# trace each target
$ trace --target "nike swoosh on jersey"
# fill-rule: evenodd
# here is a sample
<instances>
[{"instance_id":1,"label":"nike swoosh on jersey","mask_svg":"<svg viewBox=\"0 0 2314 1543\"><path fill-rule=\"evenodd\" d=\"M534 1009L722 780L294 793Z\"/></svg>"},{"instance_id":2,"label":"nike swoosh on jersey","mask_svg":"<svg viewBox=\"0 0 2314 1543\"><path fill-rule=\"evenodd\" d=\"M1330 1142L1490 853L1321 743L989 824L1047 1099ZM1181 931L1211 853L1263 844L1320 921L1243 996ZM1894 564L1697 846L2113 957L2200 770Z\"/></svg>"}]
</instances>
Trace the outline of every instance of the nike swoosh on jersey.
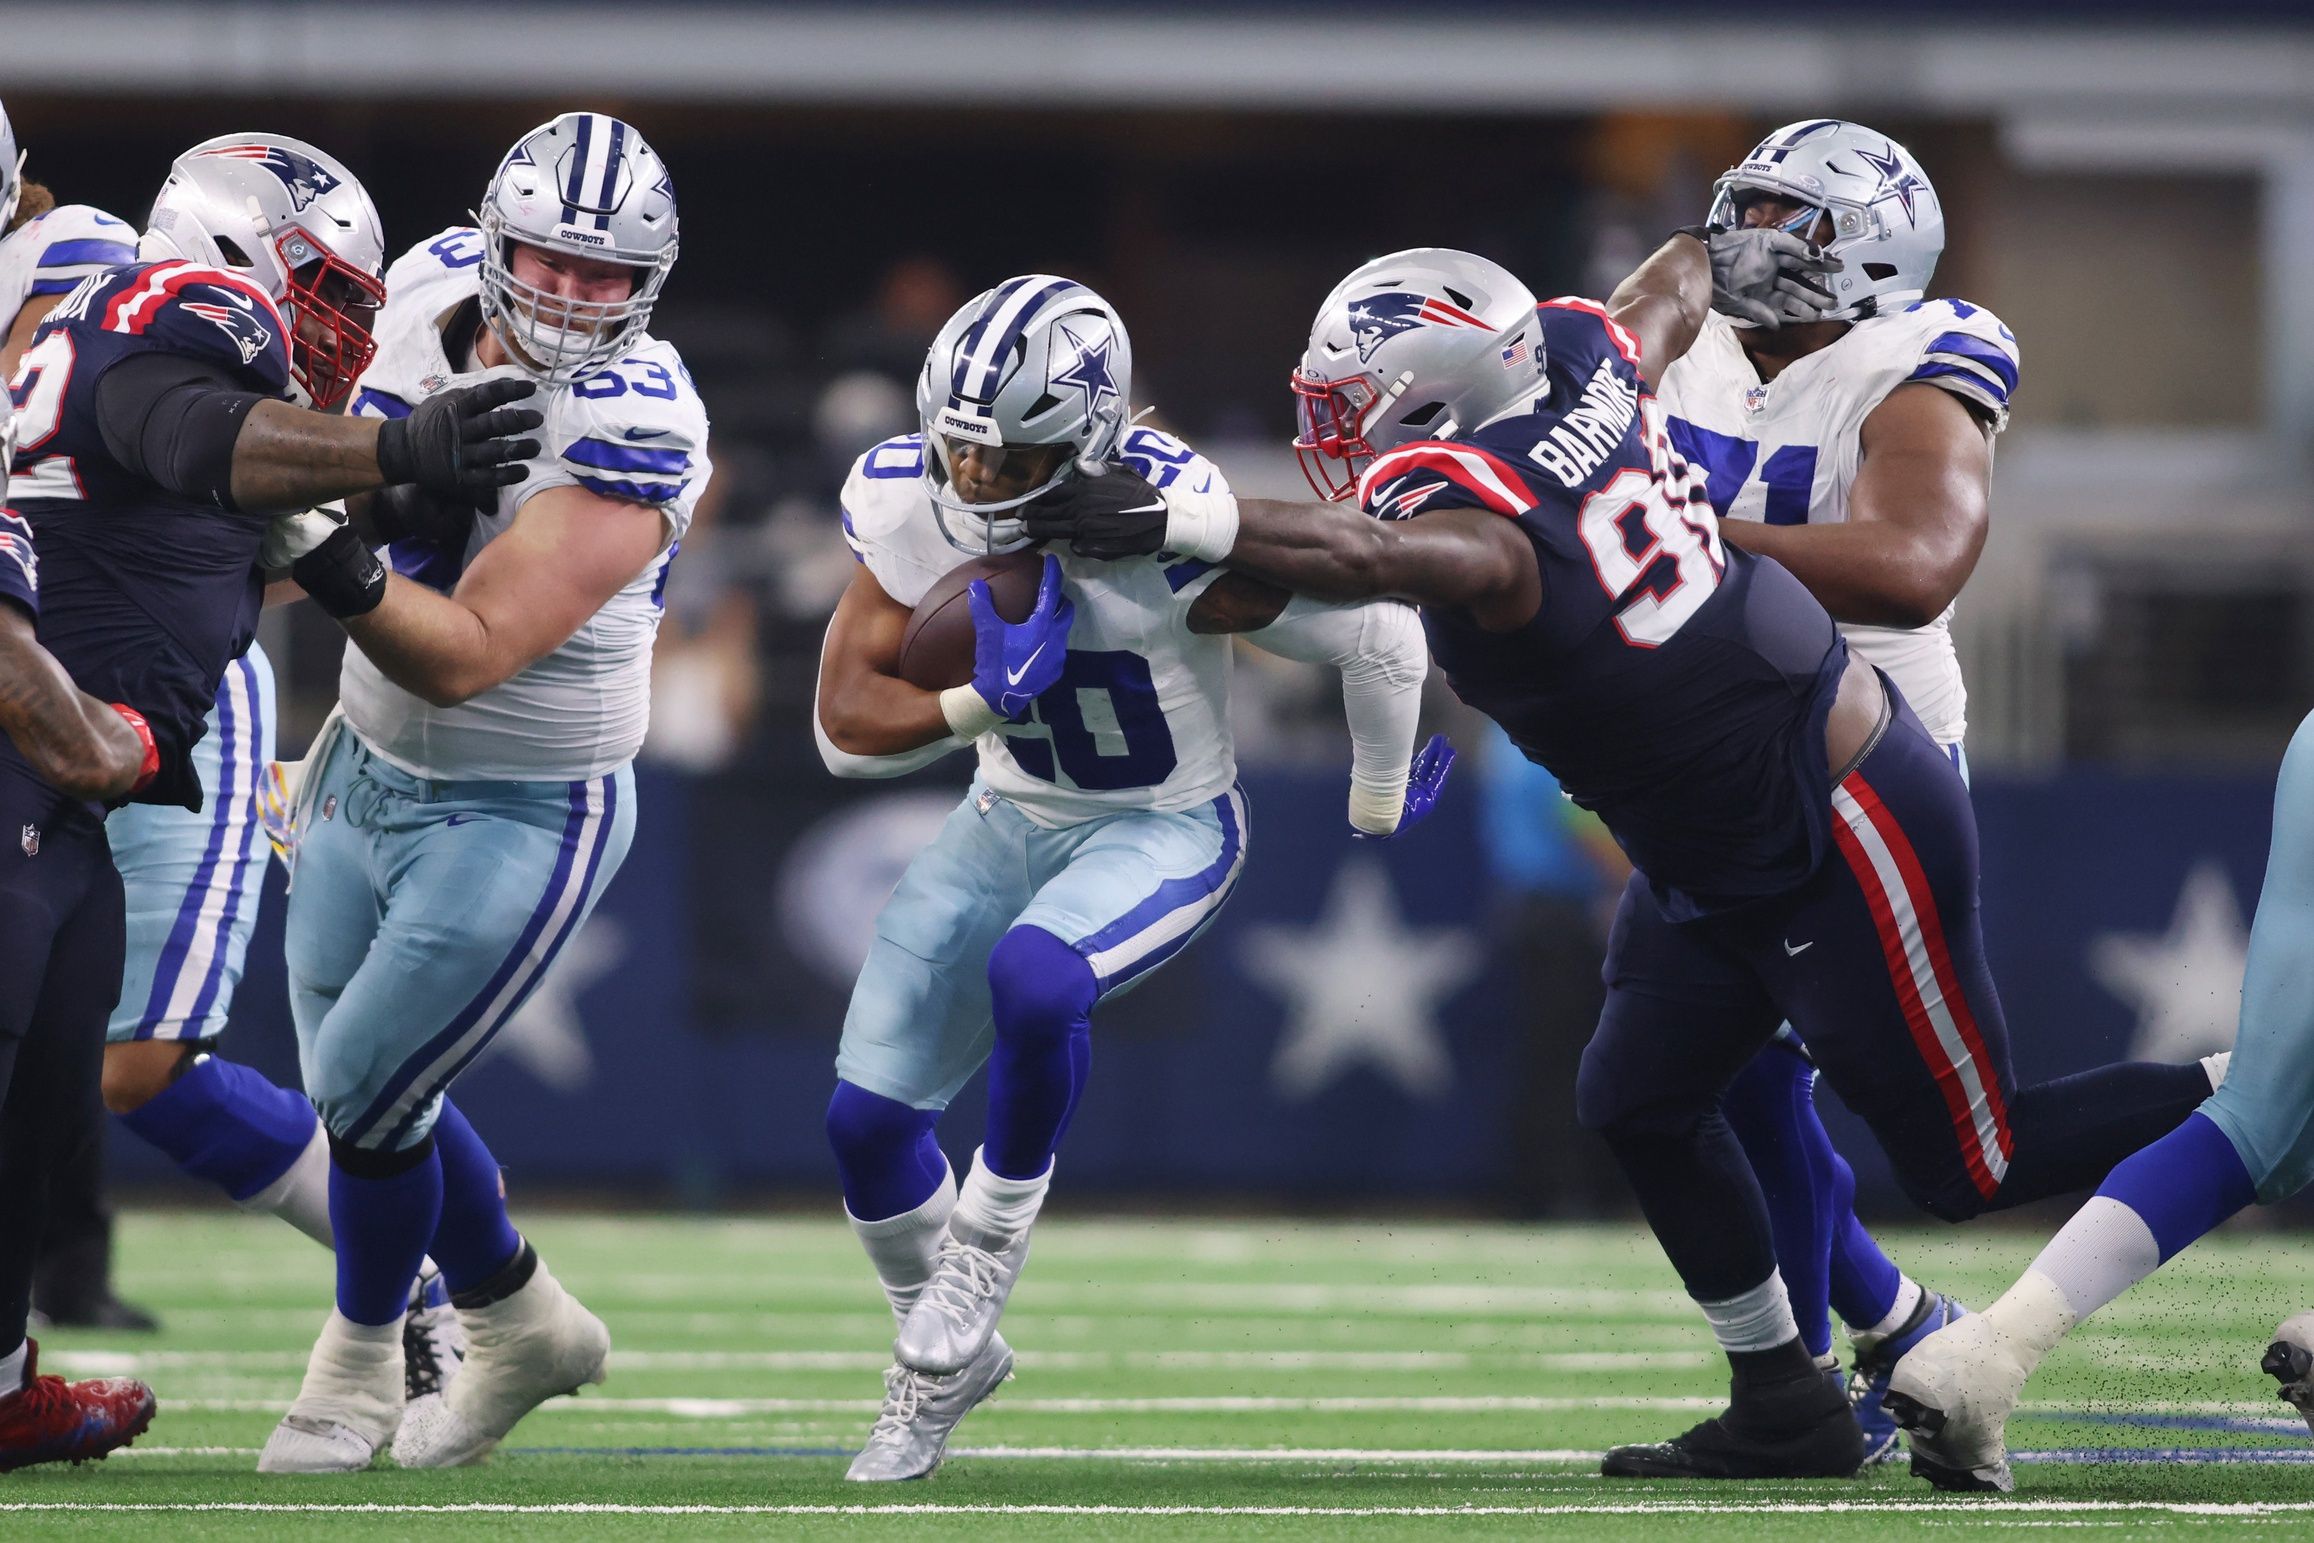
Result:
<instances>
[{"instance_id":1,"label":"nike swoosh on jersey","mask_svg":"<svg viewBox=\"0 0 2314 1543\"><path fill-rule=\"evenodd\" d=\"M1814 940L1796 945L1786 938L1783 942L1784 950L1788 957L1795 957L1816 945Z\"/></svg>"},{"instance_id":2,"label":"nike swoosh on jersey","mask_svg":"<svg viewBox=\"0 0 2314 1543\"><path fill-rule=\"evenodd\" d=\"M639 427L629 427L624 432L624 437L630 441L663 437L672 431L666 428L646 429Z\"/></svg>"}]
</instances>

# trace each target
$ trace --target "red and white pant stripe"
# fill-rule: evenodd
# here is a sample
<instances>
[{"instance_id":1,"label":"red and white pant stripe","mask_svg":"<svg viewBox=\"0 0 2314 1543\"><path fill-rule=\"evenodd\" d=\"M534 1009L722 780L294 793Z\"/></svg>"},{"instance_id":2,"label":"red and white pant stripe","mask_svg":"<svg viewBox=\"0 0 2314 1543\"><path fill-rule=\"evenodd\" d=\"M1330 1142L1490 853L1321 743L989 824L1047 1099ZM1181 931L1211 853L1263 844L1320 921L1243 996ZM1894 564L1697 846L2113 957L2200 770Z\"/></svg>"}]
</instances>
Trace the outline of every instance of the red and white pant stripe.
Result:
<instances>
[{"instance_id":1,"label":"red and white pant stripe","mask_svg":"<svg viewBox=\"0 0 2314 1543\"><path fill-rule=\"evenodd\" d=\"M1893 984L1913 1040L1945 1099L1970 1178L1982 1196L1993 1197L2005 1177L2013 1143L1998 1078L1953 965L1935 901L1919 859L1895 818L1860 774L1852 773L1833 790L1834 836L1873 914Z\"/></svg>"}]
</instances>

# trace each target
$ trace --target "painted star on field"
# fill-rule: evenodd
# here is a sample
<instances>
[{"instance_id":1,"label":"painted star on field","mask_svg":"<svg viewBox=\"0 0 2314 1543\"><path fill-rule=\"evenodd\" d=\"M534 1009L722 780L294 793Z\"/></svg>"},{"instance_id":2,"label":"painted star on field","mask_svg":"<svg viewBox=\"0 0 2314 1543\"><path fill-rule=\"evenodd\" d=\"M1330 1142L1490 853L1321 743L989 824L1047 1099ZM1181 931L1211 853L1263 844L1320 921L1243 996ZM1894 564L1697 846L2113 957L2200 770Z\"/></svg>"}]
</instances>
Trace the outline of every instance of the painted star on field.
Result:
<instances>
[{"instance_id":1,"label":"painted star on field","mask_svg":"<svg viewBox=\"0 0 2314 1543\"><path fill-rule=\"evenodd\" d=\"M1308 1099L1357 1067L1370 1066L1411 1097L1432 1100L1445 1096L1455 1082L1452 1061L1437 1010L1477 976L1483 965L1482 949L1462 928L1411 929L1402 917L1386 868L1373 859L1352 859L1339 870L1320 916L1309 926L1267 925L1249 930L1242 953L1246 971L1290 1004L1287 1019L1272 1065L1273 1082L1282 1097Z\"/></svg>"},{"instance_id":2,"label":"painted star on field","mask_svg":"<svg viewBox=\"0 0 2314 1543\"><path fill-rule=\"evenodd\" d=\"M2238 897L2222 863L2207 858L2191 868L2181 888L2167 934L2105 933L2093 939L2086 959L2092 976L2107 990L2134 1007L2139 1017L2128 1058L2177 1062L2231 1047L2236 1031L2249 938Z\"/></svg>"}]
</instances>

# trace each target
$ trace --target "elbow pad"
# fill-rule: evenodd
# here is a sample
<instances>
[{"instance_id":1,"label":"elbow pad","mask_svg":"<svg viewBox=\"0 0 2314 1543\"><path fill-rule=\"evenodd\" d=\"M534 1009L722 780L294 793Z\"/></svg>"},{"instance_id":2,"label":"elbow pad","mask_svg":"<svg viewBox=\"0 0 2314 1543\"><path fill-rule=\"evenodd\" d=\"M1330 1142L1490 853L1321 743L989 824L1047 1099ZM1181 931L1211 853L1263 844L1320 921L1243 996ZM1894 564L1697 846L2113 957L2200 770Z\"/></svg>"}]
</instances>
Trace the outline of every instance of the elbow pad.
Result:
<instances>
[{"instance_id":1,"label":"elbow pad","mask_svg":"<svg viewBox=\"0 0 2314 1543\"><path fill-rule=\"evenodd\" d=\"M239 512L231 494L234 448L251 411L268 396L237 388L220 370L196 360L156 351L121 360L100 378L95 395L97 423L107 448L124 468L178 495Z\"/></svg>"},{"instance_id":2,"label":"elbow pad","mask_svg":"<svg viewBox=\"0 0 2314 1543\"><path fill-rule=\"evenodd\" d=\"M1257 646L1285 657L1332 665L1340 672L1353 756L1349 816L1353 826L1370 834L1387 834L1396 828L1402 811L1429 656L1418 613L1411 606L1393 600L1344 605L1319 603L1296 597L1273 624L1248 635Z\"/></svg>"}]
</instances>

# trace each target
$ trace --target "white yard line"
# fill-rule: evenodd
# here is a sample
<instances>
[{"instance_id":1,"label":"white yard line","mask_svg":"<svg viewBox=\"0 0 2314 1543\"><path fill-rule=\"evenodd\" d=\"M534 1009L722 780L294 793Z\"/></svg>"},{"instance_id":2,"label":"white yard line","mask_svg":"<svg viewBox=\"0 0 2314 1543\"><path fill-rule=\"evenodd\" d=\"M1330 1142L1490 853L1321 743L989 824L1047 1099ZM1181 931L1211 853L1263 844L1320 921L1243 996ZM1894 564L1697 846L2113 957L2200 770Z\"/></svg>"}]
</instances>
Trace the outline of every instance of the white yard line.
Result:
<instances>
[{"instance_id":1,"label":"white yard line","mask_svg":"<svg viewBox=\"0 0 2314 1543\"><path fill-rule=\"evenodd\" d=\"M1580 1374L1697 1367L1719 1362L1711 1350L1590 1351L1316 1350L1187 1350L1023 1351L1018 1359L1030 1370L1275 1370L1417 1372L1449 1370L1538 1371ZM153 1351L86 1347L49 1353L45 1363L78 1376L133 1376L162 1371L302 1371L309 1357L305 1351ZM610 1364L613 1371L881 1371L891 1362L883 1351L721 1350L612 1351Z\"/></svg>"},{"instance_id":2,"label":"white yard line","mask_svg":"<svg viewBox=\"0 0 2314 1543\"><path fill-rule=\"evenodd\" d=\"M1000 1396L991 1407L1001 1412L1033 1414L1430 1412L1449 1413L1715 1410L1725 1406L1722 1397L1626 1395L1574 1396L1489 1395L1290 1397L1285 1396L1081 1397L1018 1398ZM758 1414L861 1412L880 1408L875 1398L624 1397L589 1394L574 1398L554 1398L539 1407L545 1411L589 1413L663 1413L707 1420ZM2263 1416L2273 1407L2264 1401L2188 1400L2100 1404L2101 1411L2131 1413ZM164 1398L165 1408L209 1412L280 1412L288 1399L209 1398ZM2079 1404L2027 1403L2021 1409L2027 1414L2079 1415Z\"/></svg>"},{"instance_id":3,"label":"white yard line","mask_svg":"<svg viewBox=\"0 0 2314 1543\"><path fill-rule=\"evenodd\" d=\"M1357 1518L1376 1517L1454 1519L1556 1515L1953 1515L2114 1514L2257 1518L2314 1512L2314 1501L2188 1502L2005 1499L1985 1502L1956 1498L1918 1501L1686 1500L1579 1501L1562 1504L1427 1506L1152 1505L1070 1504L634 1504L571 1502L540 1504L474 1502L441 1504L229 1502L0 1502L0 1512L354 1515L499 1515L969 1516L1168 1517L1172 1516Z\"/></svg>"}]
</instances>

